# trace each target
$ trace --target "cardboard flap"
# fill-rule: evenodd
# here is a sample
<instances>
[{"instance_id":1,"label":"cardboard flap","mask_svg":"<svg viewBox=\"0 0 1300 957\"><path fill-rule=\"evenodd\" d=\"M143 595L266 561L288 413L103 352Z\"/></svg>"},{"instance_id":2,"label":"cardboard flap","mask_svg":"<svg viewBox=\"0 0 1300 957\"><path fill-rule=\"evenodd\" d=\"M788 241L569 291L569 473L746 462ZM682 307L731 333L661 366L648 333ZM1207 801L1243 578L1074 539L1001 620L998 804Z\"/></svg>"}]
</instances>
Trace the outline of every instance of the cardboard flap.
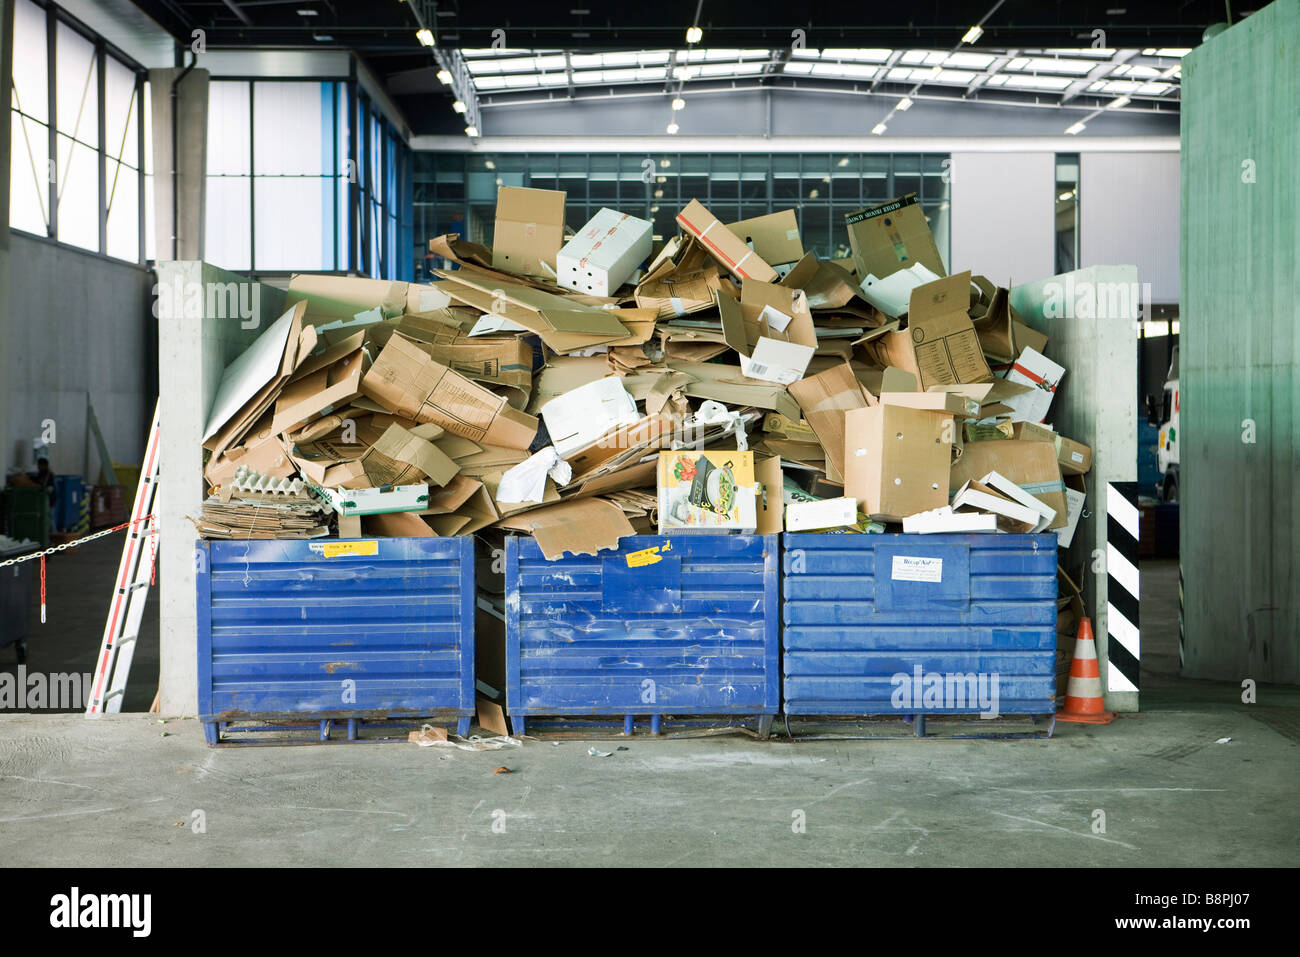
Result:
<instances>
[{"instance_id":1,"label":"cardboard flap","mask_svg":"<svg viewBox=\"0 0 1300 957\"><path fill-rule=\"evenodd\" d=\"M727 229L757 253L766 262L772 264L794 263L805 255L799 232L796 215L794 209L787 209L730 224Z\"/></svg>"},{"instance_id":2,"label":"cardboard flap","mask_svg":"<svg viewBox=\"0 0 1300 957\"><path fill-rule=\"evenodd\" d=\"M909 324L959 312L965 315L969 305L970 271L961 273L936 280L917 287L911 292L908 317Z\"/></svg>"},{"instance_id":3,"label":"cardboard flap","mask_svg":"<svg viewBox=\"0 0 1300 957\"><path fill-rule=\"evenodd\" d=\"M635 530L619 506L600 498L585 498L542 507L498 521L497 527L532 533L543 555L549 560L560 559L566 552L576 555L595 555L604 550L617 548L622 537L634 535Z\"/></svg>"}]
</instances>

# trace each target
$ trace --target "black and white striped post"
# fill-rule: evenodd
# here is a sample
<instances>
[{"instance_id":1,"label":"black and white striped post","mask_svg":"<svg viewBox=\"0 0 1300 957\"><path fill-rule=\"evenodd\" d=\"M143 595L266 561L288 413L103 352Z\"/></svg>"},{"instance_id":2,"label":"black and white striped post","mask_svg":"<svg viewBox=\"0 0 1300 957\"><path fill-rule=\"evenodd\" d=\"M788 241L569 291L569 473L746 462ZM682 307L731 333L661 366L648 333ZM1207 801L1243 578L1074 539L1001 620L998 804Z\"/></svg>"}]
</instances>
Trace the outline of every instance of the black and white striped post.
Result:
<instances>
[{"instance_id":1,"label":"black and white striped post","mask_svg":"<svg viewBox=\"0 0 1300 957\"><path fill-rule=\"evenodd\" d=\"M1139 566L1140 514L1137 482L1107 482L1106 504L1107 522L1106 570L1107 574L1106 650L1107 664L1106 688L1108 693L1138 693L1140 685L1140 577Z\"/></svg>"}]
</instances>

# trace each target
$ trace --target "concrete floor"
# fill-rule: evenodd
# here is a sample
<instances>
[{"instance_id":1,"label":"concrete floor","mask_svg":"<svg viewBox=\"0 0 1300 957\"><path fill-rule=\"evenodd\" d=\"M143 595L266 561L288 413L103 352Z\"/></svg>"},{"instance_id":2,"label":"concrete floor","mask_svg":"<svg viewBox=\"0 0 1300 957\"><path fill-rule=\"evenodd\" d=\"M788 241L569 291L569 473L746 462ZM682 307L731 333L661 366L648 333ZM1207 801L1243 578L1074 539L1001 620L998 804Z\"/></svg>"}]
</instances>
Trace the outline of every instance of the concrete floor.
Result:
<instances>
[{"instance_id":1,"label":"concrete floor","mask_svg":"<svg viewBox=\"0 0 1300 957\"><path fill-rule=\"evenodd\" d=\"M594 742L611 757L590 757L588 741L526 741L521 749L476 753L375 743L288 748L206 748L198 723L133 713L91 722L72 714L0 715L0 861L9 866L34 865L691 865L1293 866L1300 837L1300 689L1260 687L1259 704L1243 705L1237 685L1176 678L1176 565L1144 564L1144 711L1103 727L1059 725L1053 740L900 740L869 742L760 742L740 736L655 740L640 733L627 740ZM1105 833L1093 831L1100 810L1105 815Z\"/></svg>"}]
</instances>

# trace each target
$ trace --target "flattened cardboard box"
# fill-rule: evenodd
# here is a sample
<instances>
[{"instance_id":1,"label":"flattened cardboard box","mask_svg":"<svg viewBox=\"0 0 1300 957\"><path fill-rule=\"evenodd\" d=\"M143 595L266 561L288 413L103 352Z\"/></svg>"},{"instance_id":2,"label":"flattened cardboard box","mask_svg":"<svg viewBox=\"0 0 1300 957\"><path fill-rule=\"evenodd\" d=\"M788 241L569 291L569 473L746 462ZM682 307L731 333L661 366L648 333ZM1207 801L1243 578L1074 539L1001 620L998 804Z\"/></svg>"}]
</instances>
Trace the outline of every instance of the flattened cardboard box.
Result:
<instances>
[{"instance_id":1,"label":"flattened cardboard box","mask_svg":"<svg viewBox=\"0 0 1300 957\"><path fill-rule=\"evenodd\" d=\"M870 350L883 365L894 365L917 376L924 391L936 385L991 382L993 376L984 358L976 332L967 314L969 299L970 275L968 271L917 287L911 294L907 329L885 333L869 345Z\"/></svg>"},{"instance_id":2,"label":"flattened cardboard box","mask_svg":"<svg viewBox=\"0 0 1300 957\"><path fill-rule=\"evenodd\" d=\"M545 558L552 560L560 558L565 553L594 555L605 549L616 549L622 537L632 535L635 531L620 507L605 500L593 498L550 505L500 520L496 524L501 528L529 532L533 535Z\"/></svg>"},{"instance_id":3,"label":"flattened cardboard box","mask_svg":"<svg viewBox=\"0 0 1300 957\"><path fill-rule=\"evenodd\" d=\"M845 215L853 258L860 281L870 274L883 279L900 269L908 268L918 261L940 277L947 274L922 208L914 193L889 202Z\"/></svg>"},{"instance_id":4,"label":"flattened cardboard box","mask_svg":"<svg viewBox=\"0 0 1300 957\"><path fill-rule=\"evenodd\" d=\"M794 209L787 209L729 224L726 228L753 250L766 262L774 266L795 263L804 257L804 253Z\"/></svg>"},{"instance_id":5,"label":"flattened cardboard box","mask_svg":"<svg viewBox=\"0 0 1300 957\"><path fill-rule=\"evenodd\" d=\"M407 308L409 283L360 277L307 274L296 274L291 279L288 292L289 301L306 301L306 322L317 326L337 321L348 322L360 314L379 307L385 318L401 315Z\"/></svg>"},{"instance_id":6,"label":"flattened cardboard box","mask_svg":"<svg viewBox=\"0 0 1300 957\"><path fill-rule=\"evenodd\" d=\"M683 229L697 238L708 252L731 273L742 280L752 278L767 282L777 282L778 276L776 271L723 224L697 200L693 200L677 215L676 220Z\"/></svg>"},{"instance_id":7,"label":"flattened cardboard box","mask_svg":"<svg viewBox=\"0 0 1300 957\"><path fill-rule=\"evenodd\" d=\"M804 290L810 309L837 309L847 305L856 298L860 298L858 286L854 281L851 273L832 262L819 260L814 253L808 253L781 279L781 285Z\"/></svg>"},{"instance_id":8,"label":"flattened cardboard box","mask_svg":"<svg viewBox=\"0 0 1300 957\"><path fill-rule=\"evenodd\" d=\"M691 397L712 399L731 406L748 406L780 412L793 419L799 416L799 408L786 387L775 383L767 383L745 377L739 366L708 362L668 359L664 362L668 368L685 374L690 379L680 386L684 394Z\"/></svg>"},{"instance_id":9,"label":"flattened cardboard box","mask_svg":"<svg viewBox=\"0 0 1300 957\"><path fill-rule=\"evenodd\" d=\"M562 191L503 186L498 189L492 256L493 268L523 275L554 277L557 254L563 245L564 214L566 193Z\"/></svg>"},{"instance_id":10,"label":"flattened cardboard box","mask_svg":"<svg viewBox=\"0 0 1300 957\"><path fill-rule=\"evenodd\" d=\"M946 415L899 406L879 405L874 407L850 410L845 415L846 442L844 495L858 499L861 509L871 517L900 521L907 516L948 505L951 450L951 419Z\"/></svg>"},{"instance_id":11,"label":"flattened cardboard box","mask_svg":"<svg viewBox=\"0 0 1300 957\"><path fill-rule=\"evenodd\" d=\"M971 479L978 481L991 472L996 472L1054 510L1056 514L1048 529L1066 527L1068 507L1055 449L1050 443L1009 439L972 442L966 445L961 456L953 463L951 471L951 488L955 490Z\"/></svg>"},{"instance_id":12,"label":"flattened cardboard box","mask_svg":"<svg viewBox=\"0 0 1300 957\"><path fill-rule=\"evenodd\" d=\"M470 379L496 386L519 390L525 403L531 391L533 352L528 342L518 337L500 338L474 338L449 330L431 335L431 340L421 344L433 359Z\"/></svg>"},{"instance_id":13,"label":"flattened cardboard box","mask_svg":"<svg viewBox=\"0 0 1300 957\"><path fill-rule=\"evenodd\" d=\"M321 358L326 359L343 350L352 350L321 368L302 373L283 388L276 403L272 429L277 434L292 431L310 420L345 406L361 393L361 383L369 363L367 355L359 346L353 350L351 338L338 349L327 351Z\"/></svg>"},{"instance_id":14,"label":"flattened cardboard box","mask_svg":"<svg viewBox=\"0 0 1300 957\"><path fill-rule=\"evenodd\" d=\"M394 334L361 382L363 393L404 416L422 422L434 422L452 433L477 442L517 449L528 449L539 425L536 418L509 407L506 400L433 359L416 344L399 335Z\"/></svg>"}]
</instances>

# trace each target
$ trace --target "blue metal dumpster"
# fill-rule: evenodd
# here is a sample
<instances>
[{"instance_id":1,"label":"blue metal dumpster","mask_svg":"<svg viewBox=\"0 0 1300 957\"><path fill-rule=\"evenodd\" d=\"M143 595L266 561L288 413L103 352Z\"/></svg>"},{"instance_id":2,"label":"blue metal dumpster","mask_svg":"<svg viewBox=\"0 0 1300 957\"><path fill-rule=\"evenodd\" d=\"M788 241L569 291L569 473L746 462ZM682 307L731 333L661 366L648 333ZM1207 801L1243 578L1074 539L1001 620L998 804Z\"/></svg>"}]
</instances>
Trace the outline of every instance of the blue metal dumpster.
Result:
<instances>
[{"instance_id":1,"label":"blue metal dumpster","mask_svg":"<svg viewBox=\"0 0 1300 957\"><path fill-rule=\"evenodd\" d=\"M1055 534L898 534L876 535L786 534L783 553L784 627L784 704L787 715L846 716L893 715L916 720L916 733L924 734L924 715L1054 715L1055 707L1056 595L1057 546Z\"/></svg>"},{"instance_id":2,"label":"blue metal dumpster","mask_svg":"<svg viewBox=\"0 0 1300 957\"><path fill-rule=\"evenodd\" d=\"M409 538L219 541L197 542L198 680L200 718L210 745L274 727L276 722L316 722L321 740L328 739L333 727L346 725L348 740L356 740L366 723L399 718L424 718L457 725L458 733L467 734L474 711L474 556L472 536L453 538ZM235 722L260 724L255 728L233 727Z\"/></svg>"},{"instance_id":3,"label":"blue metal dumpster","mask_svg":"<svg viewBox=\"0 0 1300 957\"><path fill-rule=\"evenodd\" d=\"M779 707L778 536L694 534L677 536L630 536L595 556L569 556L547 561L534 539L511 536L506 541L506 638L507 708L515 733L523 733L527 716L623 717L625 732L632 733L635 716L650 716L652 732L659 732L662 716L757 716L760 736L766 736Z\"/></svg>"}]
</instances>

